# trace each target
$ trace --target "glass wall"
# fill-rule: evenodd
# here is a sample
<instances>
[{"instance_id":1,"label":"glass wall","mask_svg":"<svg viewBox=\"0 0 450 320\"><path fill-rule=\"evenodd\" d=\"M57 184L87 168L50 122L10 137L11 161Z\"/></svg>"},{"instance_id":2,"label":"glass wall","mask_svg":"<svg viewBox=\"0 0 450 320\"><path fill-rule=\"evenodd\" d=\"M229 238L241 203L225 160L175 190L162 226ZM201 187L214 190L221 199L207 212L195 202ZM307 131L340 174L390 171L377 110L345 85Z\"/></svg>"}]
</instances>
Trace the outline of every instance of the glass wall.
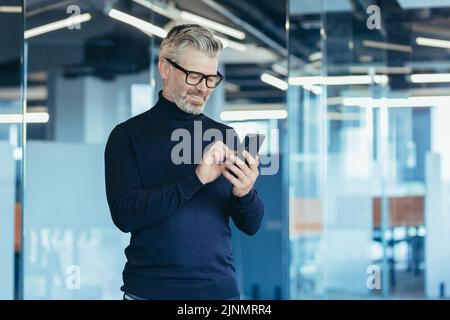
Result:
<instances>
[{"instance_id":1,"label":"glass wall","mask_svg":"<svg viewBox=\"0 0 450 320\"><path fill-rule=\"evenodd\" d=\"M107 137L115 125L149 109L156 102L157 94L162 87L157 68L158 48L165 33L176 23L197 22L180 18L180 12L195 13L226 25L232 25L247 36L245 42L217 31L225 46L220 58L219 70L225 75L225 81L216 89L208 102L205 114L216 120L227 123L234 127L242 138L247 132L264 132L267 138L262 150L264 156L273 158L273 172L258 180L257 188L261 197L266 200L266 218L258 234L250 239L232 226L233 234L232 238L238 282L243 297L270 299L282 297L281 260L281 195L272 198L274 184L281 193L281 176L279 168L279 136L276 131L286 116L285 91L271 86L261 80L261 75L277 62L286 66L286 50L281 50L244 22L245 11L231 10L214 3L200 4L195 1L180 1L175 3L141 0L111 2L83 1L28 1L25 10L25 46L27 50L27 112L38 115L39 121L28 124L26 143L26 179L23 256L24 299L121 299L122 272L126 259L124 253L129 241L129 235L121 233L112 223L105 195L104 182L103 154ZM259 267L267 258L261 250L262 243L273 262L263 271ZM268 118L264 112L282 112L280 117ZM284 26L284 8L277 8L281 13L280 23ZM241 117L250 111L256 111L256 116ZM284 30L280 37L284 41Z\"/></svg>"},{"instance_id":2,"label":"glass wall","mask_svg":"<svg viewBox=\"0 0 450 320\"><path fill-rule=\"evenodd\" d=\"M0 1L0 26L2 31L0 35L0 284L0 299L11 299L19 297L20 292L13 289L18 287L21 263L20 259L21 237L20 227L23 201L23 120L23 77L22 62L24 58L21 33L23 29L22 1Z\"/></svg>"},{"instance_id":3,"label":"glass wall","mask_svg":"<svg viewBox=\"0 0 450 320\"><path fill-rule=\"evenodd\" d=\"M441 139L446 135L445 122L449 119L445 106L448 101L448 51L437 39L448 39L444 18L450 3L419 5L410 1L383 2L381 6L349 1L314 1L290 0L289 5L289 96L290 244L290 294L292 298L436 298L448 296L449 274L443 270L450 260L450 255L444 253L449 236L443 229L448 227L448 185L446 173L448 144Z\"/></svg>"},{"instance_id":4,"label":"glass wall","mask_svg":"<svg viewBox=\"0 0 450 320\"><path fill-rule=\"evenodd\" d=\"M450 1L430 1L424 4L406 0L369 2L341 0L287 0L287 4L265 1L261 7L239 0L161 2L154 0L86 1L30 1L0 0L0 23L7 32L0 33L0 227L0 299L120 299L121 274L126 260L124 253L130 235L121 233L112 223L105 196L103 158L106 139L115 125L152 107L162 86L156 65L162 36L176 23L193 22L185 12L194 13L239 30L245 37L219 33L226 47L221 55L219 69L226 77L207 103L205 114L236 129L241 138L248 132L267 134L261 151L262 163L256 187L265 205L265 218L258 233L250 239L232 226L232 241L239 287L244 298L265 299L390 299L442 298L450 296L450 255L446 251L449 241L450 146L448 142L449 96Z\"/></svg>"},{"instance_id":5,"label":"glass wall","mask_svg":"<svg viewBox=\"0 0 450 320\"><path fill-rule=\"evenodd\" d=\"M110 16L113 9L124 14L133 14L152 22L152 15L149 10L135 4L123 7L118 4L111 8L102 2L90 1L30 2L25 7L26 31L24 36L28 54L27 91L27 112L39 114L42 121L28 125L26 145L27 151L24 226L24 299L113 299L122 298L119 289L122 284L121 274L125 261L124 249L128 244L129 235L120 233L112 224L105 196L103 157L106 140L115 125L143 111L153 104L155 80L151 78L151 53L154 40L143 32ZM54 30L50 27L63 24Z\"/></svg>"}]
</instances>

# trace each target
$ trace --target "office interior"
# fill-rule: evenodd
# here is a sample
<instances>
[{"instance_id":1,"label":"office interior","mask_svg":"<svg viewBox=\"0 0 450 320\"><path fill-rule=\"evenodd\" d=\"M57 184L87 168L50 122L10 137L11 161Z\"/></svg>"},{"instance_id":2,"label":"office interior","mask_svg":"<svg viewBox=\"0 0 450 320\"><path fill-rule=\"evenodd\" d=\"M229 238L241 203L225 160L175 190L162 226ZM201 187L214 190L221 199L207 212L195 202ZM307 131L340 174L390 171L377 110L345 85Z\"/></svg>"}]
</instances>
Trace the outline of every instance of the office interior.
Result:
<instances>
[{"instance_id":1,"label":"office interior","mask_svg":"<svg viewBox=\"0 0 450 320\"><path fill-rule=\"evenodd\" d=\"M121 233L112 223L105 196L103 153L107 137L115 125L152 107L162 86L157 67L159 44L172 26L185 22L202 24L214 31L226 47L220 56L219 71L226 77L208 101L204 114L233 127L242 139L248 133L264 133L267 138L260 152L267 160L255 186L265 205L265 216L258 234L248 237L232 225L232 242L238 283L243 299L267 300L400 299L448 299L450 295L450 86L450 0L259 0L92 0L0 0L0 213L0 300L121 299L122 271L130 235Z\"/></svg>"}]
</instances>

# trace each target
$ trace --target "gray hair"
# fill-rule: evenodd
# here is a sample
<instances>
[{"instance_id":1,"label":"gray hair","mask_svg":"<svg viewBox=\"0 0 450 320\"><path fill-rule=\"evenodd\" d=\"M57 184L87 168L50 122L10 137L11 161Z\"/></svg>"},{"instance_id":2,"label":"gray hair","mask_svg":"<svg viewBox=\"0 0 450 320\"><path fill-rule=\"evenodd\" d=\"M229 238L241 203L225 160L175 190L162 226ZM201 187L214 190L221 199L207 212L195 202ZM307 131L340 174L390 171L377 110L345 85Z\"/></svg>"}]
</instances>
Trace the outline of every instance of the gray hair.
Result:
<instances>
[{"instance_id":1,"label":"gray hair","mask_svg":"<svg viewBox=\"0 0 450 320\"><path fill-rule=\"evenodd\" d=\"M161 43L159 57L166 58L177 61L185 47L190 47L198 50L206 54L211 57L217 57L223 48L222 42L219 39L215 38L211 31L197 24L180 24L182 25L177 25L171 29Z\"/></svg>"}]
</instances>

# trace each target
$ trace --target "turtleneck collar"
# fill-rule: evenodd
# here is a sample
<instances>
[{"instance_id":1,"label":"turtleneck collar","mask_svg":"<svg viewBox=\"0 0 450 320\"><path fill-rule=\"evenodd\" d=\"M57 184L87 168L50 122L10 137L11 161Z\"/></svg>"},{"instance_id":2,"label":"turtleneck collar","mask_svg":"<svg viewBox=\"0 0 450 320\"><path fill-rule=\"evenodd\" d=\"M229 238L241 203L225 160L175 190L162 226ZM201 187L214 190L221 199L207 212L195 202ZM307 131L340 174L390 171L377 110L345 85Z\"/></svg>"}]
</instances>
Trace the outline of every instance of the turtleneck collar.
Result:
<instances>
[{"instance_id":1,"label":"turtleneck collar","mask_svg":"<svg viewBox=\"0 0 450 320\"><path fill-rule=\"evenodd\" d=\"M158 94L159 98L154 108L160 114L171 119L179 121L192 121L202 116L201 114L197 115L185 112L178 107L175 103L167 100L163 95L161 90Z\"/></svg>"}]
</instances>

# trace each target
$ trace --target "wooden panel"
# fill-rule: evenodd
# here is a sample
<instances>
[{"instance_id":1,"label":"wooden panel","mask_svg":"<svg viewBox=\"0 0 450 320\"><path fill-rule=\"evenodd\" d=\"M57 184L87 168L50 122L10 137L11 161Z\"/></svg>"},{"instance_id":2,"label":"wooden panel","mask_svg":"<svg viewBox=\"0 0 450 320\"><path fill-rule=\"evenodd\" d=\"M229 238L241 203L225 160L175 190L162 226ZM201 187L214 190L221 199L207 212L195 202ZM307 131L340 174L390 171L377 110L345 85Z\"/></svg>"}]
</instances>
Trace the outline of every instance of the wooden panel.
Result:
<instances>
[{"instance_id":1,"label":"wooden panel","mask_svg":"<svg viewBox=\"0 0 450 320\"><path fill-rule=\"evenodd\" d=\"M291 200L290 214L291 236L295 237L300 235L321 233L323 227L323 218L322 205L320 199L310 198L295 198Z\"/></svg>"},{"instance_id":2,"label":"wooden panel","mask_svg":"<svg viewBox=\"0 0 450 320\"><path fill-rule=\"evenodd\" d=\"M293 198L290 203L290 229L291 236L295 236L310 234L320 234L323 229L323 209L320 199L309 198ZM416 226L424 224L424 197L420 196L406 196L404 197L392 197L388 199L389 203L389 226ZM380 196L373 198L373 223L374 227L380 227L381 216L380 211Z\"/></svg>"},{"instance_id":3,"label":"wooden panel","mask_svg":"<svg viewBox=\"0 0 450 320\"><path fill-rule=\"evenodd\" d=\"M404 197L393 197L389 198L389 227L398 226L415 226L424 224L424 196L406 196ZM379 197L373 198L374 227L380 227L381 223L381 201Z\"/></svg>"}]
</instances>

